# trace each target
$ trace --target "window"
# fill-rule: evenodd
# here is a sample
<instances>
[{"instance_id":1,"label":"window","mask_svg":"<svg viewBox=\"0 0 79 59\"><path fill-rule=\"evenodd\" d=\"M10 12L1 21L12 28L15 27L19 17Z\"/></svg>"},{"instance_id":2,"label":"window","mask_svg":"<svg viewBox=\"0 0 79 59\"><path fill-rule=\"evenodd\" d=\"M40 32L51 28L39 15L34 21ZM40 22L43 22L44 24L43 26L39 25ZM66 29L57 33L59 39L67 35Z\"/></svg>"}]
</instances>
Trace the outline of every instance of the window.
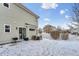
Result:
<instances>
[{"instance_id":1,"label":"window","mask_svg":"<svg viewBox=\"0 0 79 59\"><path fill-rule=\"evenodd\" d=\"M9 4L8 3L4 3L3 5L8 8L9 8Z\"/></svg>"},{"instance_id":2,"label":"window","mask_svg":"<svg viewBox=\"0 0 79 59\"><path fill-rule=\"evenodd\" d=\"M28 29L31 31L35 31L35 29L30 29L32 28Z\"/></svg>"},{"instance_id":3,"label":"window","mask_svg":"<svg viewBox=\"0 0 79 59\"><path fill-rule=\"evenodd\" d=\"M10 32L10 25L5 25L5 32Z\"/></svg>"}]
</instances>

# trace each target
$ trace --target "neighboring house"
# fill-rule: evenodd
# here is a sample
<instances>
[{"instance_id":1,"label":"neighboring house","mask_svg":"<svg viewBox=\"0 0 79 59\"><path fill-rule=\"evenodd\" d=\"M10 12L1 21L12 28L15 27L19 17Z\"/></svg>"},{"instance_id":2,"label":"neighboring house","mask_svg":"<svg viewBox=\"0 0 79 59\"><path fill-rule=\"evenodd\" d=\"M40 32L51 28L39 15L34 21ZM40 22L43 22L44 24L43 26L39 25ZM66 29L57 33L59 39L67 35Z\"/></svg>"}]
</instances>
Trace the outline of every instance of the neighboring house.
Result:
<instances>
[{"instance_id":1,"label":"neighboring house","mask_svg":"<svg viewBox=\"0 0 79 59\"><path fill-rule=\"evenodd\" d=\"M27 8L21 4L19 3L9 3L11 4L7 3L0 3L0 43L2 43L11 42L13 37L18 37L19 39L20 40L27 37L30 39L31 39L32 35L37 35L38 21L37 19L40 17L38 16L31 11Z\"/></svg>"},{"instance_id":2,"label":"neighboring house","mask_svg":"<svg viewBox=\"0 0 79 59\"><path fill-rule=\"evenodd\" d=\"M79 28L74 28L70 30L72 34L73 33L79 33Z\"/></svg>"},{"instance_id":3,"label":"neighboring house","mask_svg":"<svg viewBox=\"0 0 79 59\"><path fill-rule=\"evenodd\" d=\"M49 33L52 31L56 30L56 27L55 27L51 25L47 24L48 25L45 25L44 29L43 27L44 32Z\"/></svg>"}]
</instances>

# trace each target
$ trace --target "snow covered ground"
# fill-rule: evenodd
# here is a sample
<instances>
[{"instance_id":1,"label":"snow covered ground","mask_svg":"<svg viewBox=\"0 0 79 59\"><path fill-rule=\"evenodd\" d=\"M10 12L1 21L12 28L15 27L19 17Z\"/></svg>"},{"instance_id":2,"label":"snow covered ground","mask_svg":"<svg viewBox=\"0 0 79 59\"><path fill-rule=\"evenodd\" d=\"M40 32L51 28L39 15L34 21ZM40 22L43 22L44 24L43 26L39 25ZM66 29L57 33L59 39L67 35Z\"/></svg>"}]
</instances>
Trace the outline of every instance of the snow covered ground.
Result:
<instances>
[{"instance_id":1,"label":"snow covered ground","mask_svg":"<svg viewBox=\"0 0 79 59\"><path fill-rule=\"evenodd\" d=\"M39 40L35 41L31 40L27 41L23 41L16 44L9 44L1 46L0 47L0 56L71 56L69 55L74 56L79 56L79 43L78 38L75 36L71 35L70 36L69 40L53 40L50 36L49 34L44 33L42 34L43 36L43 40ZM76 38L77 38L77 40L75 40ZM71 40L72 39L74 40Z\"/></svg>"}]
</instances>

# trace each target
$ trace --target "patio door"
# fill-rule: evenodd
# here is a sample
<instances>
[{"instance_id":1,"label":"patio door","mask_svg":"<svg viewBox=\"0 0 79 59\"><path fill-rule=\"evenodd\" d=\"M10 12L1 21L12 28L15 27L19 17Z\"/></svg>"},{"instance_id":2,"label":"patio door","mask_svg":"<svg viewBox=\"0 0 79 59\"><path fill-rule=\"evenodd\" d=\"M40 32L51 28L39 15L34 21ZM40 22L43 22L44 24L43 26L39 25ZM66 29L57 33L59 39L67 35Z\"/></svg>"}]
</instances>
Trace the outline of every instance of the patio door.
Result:
<instances>
[{"instance_id":1,"label":"patio door","mask_svg":"<svg viewBox=\"0 0 79 59\"><path fill-rule=\"evenodd\" d=\"M26 28L24 28L20 27L19 30L19 39L22 39L26 38Z\"/></svg>"}]
</instances>

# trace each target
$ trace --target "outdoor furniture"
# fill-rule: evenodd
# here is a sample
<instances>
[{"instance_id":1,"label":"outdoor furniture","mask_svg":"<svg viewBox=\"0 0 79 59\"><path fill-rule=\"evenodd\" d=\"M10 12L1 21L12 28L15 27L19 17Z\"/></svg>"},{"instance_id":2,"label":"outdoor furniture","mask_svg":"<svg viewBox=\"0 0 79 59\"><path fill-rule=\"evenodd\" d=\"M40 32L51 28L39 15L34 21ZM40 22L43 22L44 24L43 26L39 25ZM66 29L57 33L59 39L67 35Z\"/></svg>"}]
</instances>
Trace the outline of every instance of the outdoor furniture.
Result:
<instances>
[{"instance_id":1,"label":"outdoor furniture","mask_svg":"<svg viewBox=\"0 0 79 59\"><path fill-rule=\"evenodd\" d=\"M13 40L14 43L15 41L15 44L18 39L19 38L15 37L11 39Z\"/></svg>"},{"instance_id":2,"label":"outdoor furniture","mask_svg":"<svg viewBox=\"0 0 79 59\"><path fill-rule=\"evenodd\" d=\"M28 41L30 39L28 38L24 38L25 41Z\"/></svg>"}]
</instances>

